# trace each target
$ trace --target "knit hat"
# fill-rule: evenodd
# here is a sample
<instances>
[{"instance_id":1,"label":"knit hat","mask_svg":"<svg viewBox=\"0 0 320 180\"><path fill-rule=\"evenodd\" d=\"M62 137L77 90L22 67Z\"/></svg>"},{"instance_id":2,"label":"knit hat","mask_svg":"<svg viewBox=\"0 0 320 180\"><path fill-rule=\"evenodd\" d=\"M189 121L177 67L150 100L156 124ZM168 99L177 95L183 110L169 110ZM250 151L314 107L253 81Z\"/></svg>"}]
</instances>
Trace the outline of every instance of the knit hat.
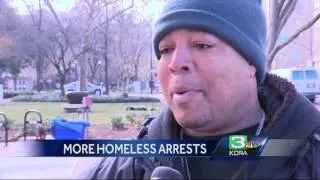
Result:
<instances>
[{"instance_id":1,"label":"knit hat","mask_svg":"<svg viewBox=\"0 0 320 180\"><path fill-rule=\"evenodd\" d=\"M257 71L257 81L259 85L264 79L266 68L266 34L267 32L265 15L261 6L261 0L169 0L164 9L159 19L155 24L153 34L153 46L156 57L160 60L160 55L158 47L159 43L163 37L174 30L181 28L186 28L199 30L211 33L225 41L241 54L248 62L256 67Z\"/></svg>"}]
</instances>

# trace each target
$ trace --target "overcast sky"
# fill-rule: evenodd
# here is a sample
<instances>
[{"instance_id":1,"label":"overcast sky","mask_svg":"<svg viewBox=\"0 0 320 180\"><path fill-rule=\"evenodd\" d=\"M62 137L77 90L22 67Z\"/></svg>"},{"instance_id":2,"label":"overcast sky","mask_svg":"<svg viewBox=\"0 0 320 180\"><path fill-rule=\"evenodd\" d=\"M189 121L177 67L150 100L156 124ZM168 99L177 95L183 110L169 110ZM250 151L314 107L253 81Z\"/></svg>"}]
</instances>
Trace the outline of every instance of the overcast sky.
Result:
<instances>
[{"instance_id":1,"label":"overcast sky","mask_svg":"<svg viewBox=\"0 0 320 180\"><path fill-rule=\"evenodd\" d=\"M158 1L154 0L150 0L149 6L145 8L136 8L141 11L142 14L146 17L150 16L153 13L157 14L155 16L156 18L162 5ZM50 1L52 2L52 6L58 11L62 11L67 12L71 10L74 5L76 0L53 0L55 1ZM31 5L37 6L38 0L14 0L11 2L12 6L16 8L19 14L27 14L28 12L27 8L24 2L24 1ZM142 3L141 1L135 0L134 1L136 7L141 7ZM124 2L124 6L129 5L131 2L131 0L125 0Z\"/></svg>"}]
</instances>

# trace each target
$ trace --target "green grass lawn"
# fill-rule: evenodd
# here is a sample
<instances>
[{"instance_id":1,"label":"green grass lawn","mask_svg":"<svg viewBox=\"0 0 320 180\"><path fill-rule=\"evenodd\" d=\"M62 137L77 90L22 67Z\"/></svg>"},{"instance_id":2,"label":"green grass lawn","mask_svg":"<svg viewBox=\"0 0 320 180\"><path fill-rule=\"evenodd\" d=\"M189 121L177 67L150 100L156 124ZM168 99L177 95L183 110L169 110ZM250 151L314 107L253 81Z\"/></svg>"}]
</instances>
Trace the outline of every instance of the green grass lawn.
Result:
<instances>
[{"instance_id":1,"label":"green grass lawn","mask_svg":"<svg viewBox=\"0 0 320 180\"><path fill-rule=\"evenodd\" d=\"M24 114L29 110L37 110L41 112L44 121L47 122L58 116L63 117L67 119L79 119L79 114L75 113L68 114L63 111L62 103L32 103L12 102L8 102L1 106L0 107L0 112L4 112L8 117L9 119L14 121L15 123L22 124L24 119ZM112 117L119 116L123 116L125 119L125 115L129 113L126 111L126 107L130 105L146 106L149 110L152 106L156 108L156 113L158 114L163 106L161 103L103 103L99 104L94 104L89 115L90 122L95 123L109 123ZM28 119L35 120L36 116L31 113Z\"/></svg>"}]
</instances>

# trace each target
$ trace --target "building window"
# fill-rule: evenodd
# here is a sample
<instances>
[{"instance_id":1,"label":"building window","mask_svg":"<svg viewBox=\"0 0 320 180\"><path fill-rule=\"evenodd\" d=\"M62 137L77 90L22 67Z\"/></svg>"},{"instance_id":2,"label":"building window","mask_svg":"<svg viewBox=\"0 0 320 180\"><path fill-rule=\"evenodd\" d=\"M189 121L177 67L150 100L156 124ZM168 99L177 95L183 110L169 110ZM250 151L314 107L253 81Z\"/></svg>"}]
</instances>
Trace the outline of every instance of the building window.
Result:
<instances>
[{"instance_id":1,"label":"building window","mask_svg":"<svg viewBox=\"0 0 320 180\"><path fill-rule=\"evenodd\" d=\"M303 71L294 71L292 72L293 80L300 80L304 78L304 76Z\"/></svg>"},{"instance_id":2,"label":"building window","mask_svg":"<svg viewBox=\"0 0 320 180\"><path fill-rule=\"evenodd\" d=\"M20 80L19 82L18 80L18 85L24 85L25 83L25 81L24 80Z\"/></svg>"}]
</instances>

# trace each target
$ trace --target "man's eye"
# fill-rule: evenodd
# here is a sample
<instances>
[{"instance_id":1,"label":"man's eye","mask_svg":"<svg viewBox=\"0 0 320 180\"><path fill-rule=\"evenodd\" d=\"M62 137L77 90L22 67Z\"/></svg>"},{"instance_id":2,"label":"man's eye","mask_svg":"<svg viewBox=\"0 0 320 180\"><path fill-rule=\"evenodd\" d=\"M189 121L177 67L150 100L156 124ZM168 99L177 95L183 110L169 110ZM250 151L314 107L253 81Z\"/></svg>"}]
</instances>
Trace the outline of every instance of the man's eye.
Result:
<instances>
[{"instance_id":1,"label":"man's eye","mask_svg":"<svg viewBox=\"0 0 320 180\"><path fill-rule=\"evenodd\" d=\"M162 55L163 55L171 52L172 48L163 48L159 50L161 56Z\"/></svg>"},{"instance_id":2,"label":"man's eye","mask_svg":"<svg viewBox=\"0 0 320 180\"><path fill-rule=\"evenodd\" d=\"M208 49L214 47L214 45L206 44L202 43L198 43L194 45L195 48L202 49Z\"/></svg>"}]
</instances>

